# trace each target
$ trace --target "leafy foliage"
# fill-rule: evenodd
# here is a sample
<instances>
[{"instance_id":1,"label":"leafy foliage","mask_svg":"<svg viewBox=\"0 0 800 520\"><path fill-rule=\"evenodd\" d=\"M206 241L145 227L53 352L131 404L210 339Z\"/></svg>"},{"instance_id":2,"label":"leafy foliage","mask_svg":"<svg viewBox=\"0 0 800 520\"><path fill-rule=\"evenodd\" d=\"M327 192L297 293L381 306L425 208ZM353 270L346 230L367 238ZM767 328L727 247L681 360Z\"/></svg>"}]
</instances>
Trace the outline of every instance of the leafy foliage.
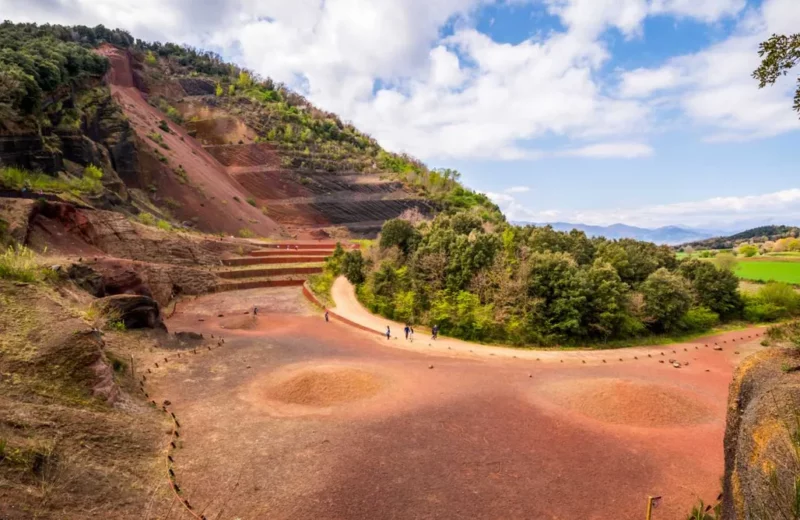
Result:
<instances>
[{"instance_id":1,"label":"leafy foliage","mask_svg":"<svg viewBox=\"0 0 800 520\"><path fill-rule=\"evenodd\" d=\"M549 227L520 227L490 220L477 207L467 211L442 213L432 220L413 224L400 218L386 222L377 245L367 252L363 262L346 263L346 254L334 255L329 265L333 273L345 273L356 286L359 298L372 311L397 320L439 326L442 333L473 340L546 345L614 341L653 333L698 332L714 327L720 320L740 318L744 307L735 275L708 262L690 259L679 263L670 248L633 240L591 239L581 232L560 233Z\"/></svg>"},{"instance_id":2,"label":"leafy foliage","mask_svg":"<svg viewBox=\"0 0 800 520\"><path fill-rule=\"evenodd\" d=\"M753 72L753 77L759 81L759 88L774 84L780 77L785 75L796 65L800 62L800 33L787 36L775 34L766 41L761 43L759 47L759 55L762 59L761 65ZM800 112L800 78L798 78L793 107L795 111Z\"/></svg>"}]
</instances>

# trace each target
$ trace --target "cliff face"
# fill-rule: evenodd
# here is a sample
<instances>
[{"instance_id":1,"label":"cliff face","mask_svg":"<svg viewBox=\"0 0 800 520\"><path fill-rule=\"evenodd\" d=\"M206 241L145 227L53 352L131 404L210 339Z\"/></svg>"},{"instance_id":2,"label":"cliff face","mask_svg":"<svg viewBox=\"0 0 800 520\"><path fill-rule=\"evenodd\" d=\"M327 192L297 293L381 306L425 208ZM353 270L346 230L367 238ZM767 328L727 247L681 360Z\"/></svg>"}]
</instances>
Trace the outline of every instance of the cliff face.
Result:
<instances>
[{"instance_id":1,"label":"cliff face","mask_svg":"<svg viewBox=\"0 0 800 520\"><path fill-rule=\"evenodd\" d=\"M724 445L725 453L725 471L723 485L723 518L727 520L763 520L800 518L800 400L800 353L795 350L770 349L758 353L745 360L736 371L730 390L727 423Z\"/></svg>"}]
</instances>

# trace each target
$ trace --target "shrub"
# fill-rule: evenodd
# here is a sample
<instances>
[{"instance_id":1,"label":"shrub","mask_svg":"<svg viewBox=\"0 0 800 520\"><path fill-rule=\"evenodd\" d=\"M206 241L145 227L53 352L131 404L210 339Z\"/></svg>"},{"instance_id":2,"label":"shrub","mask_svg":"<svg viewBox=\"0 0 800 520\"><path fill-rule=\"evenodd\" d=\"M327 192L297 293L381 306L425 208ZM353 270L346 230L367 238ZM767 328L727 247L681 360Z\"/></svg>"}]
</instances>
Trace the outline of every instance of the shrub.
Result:
<instances>
[{"instance_id":1,"label":"shrub","mask_svg":"<svg viewBox=\"0 0 800 520\"><path fill-rule=\"evenodd\" d=\"M716 313L705 307L695 307L688 310L680 320L679 327L687 331L694 331L698 332L708 330L712 328L719 323L719 315Z\"/></svg>"},{"instance_id":2,"label":"shrub","mask_svg":"<svg viewBox=\"0 0 800 520\"><path fill-rule=\"evenodd\" d=\"M238 231L238 236L242 238L253 238L257 235L255 233L247 228L243 228Z\"/></svg>"},{"instance_id":3,"label":"shrub","mask_svg":"<svg viewBox=\"0 0 800 520\"><path fill-rule=\"evenodd\" d=\"M788 312L786 308L771 303L765 302L757 298L748 298L745 303L743 314L744 319L751 322L773 322L781 319L787 316Z\"/></svg>"},{"instance_id":4,"label":"shrub","mask_svg":"<svg viewBox=\"0 0 800 520\"><path fill-rule=\"evenodd\" d=\"M170 128L167 122L167 121L162 119L159 123L158 127L165 132L170 133Z\"/></svg>"},{"instance_id":5,"label":"shrub","mask_svg":"<svg viewBox=\"0 0 800 520\"><path fill-rule=\"evenodd\" d=\"M257 203L255 199L252 197L250 197L246 199L247 203L254 207L257 207Z\"/></svg>"},{"instance_id":6,"label":"shrub","mask_svg":"<svg viewBox=\"0 0 800 520\"><path fill-rule=\"evenodd\" d=\"M137 216L137 220L141 223L145 225L152 226L156 226L156 220L154 216L150 213L146 212L142 212Z\"/></svg>"},{"instance_id":7,"label":"shrub","mask_svg":"<svg viewBox=\"0 0 800 520\"><path fill-rule=\"evenodd\" d=\"M161 219L159 219L156 224L156 227L162 230L167 231L172 231L173 227L168 221Z\"/></svg>"},{"instance_id":8,"label":"shrub","mask_svg":"<svg viewBox=\"0 0 800 520\"><path fill-rule=\"evenodd\" d=\"M757 293L757 295L763 302L772 304L776 306L785 308L790 313L795 313L800 307L800 297L793 287L785 283L779 282L770 282L761 287Z\"/></svg>"}]
</instances>

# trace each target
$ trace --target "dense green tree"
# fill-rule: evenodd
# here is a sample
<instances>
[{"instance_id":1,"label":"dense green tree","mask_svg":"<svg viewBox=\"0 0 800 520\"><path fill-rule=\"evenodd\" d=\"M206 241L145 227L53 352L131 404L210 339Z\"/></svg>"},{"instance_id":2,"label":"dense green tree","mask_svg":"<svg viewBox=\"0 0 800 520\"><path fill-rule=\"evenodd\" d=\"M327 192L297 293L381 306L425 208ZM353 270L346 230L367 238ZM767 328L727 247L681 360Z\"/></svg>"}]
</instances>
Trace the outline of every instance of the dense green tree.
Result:
<instances>
[{"instance_id":1,"label":"dense green tree","mask_svg":"<svg viewBox=\"0 0 800 520\"><path fill-rule=\"evenodd\" d=\"M672 273L665 268L661 268L649 275L639 288L644 298L645 312L648 325L656 331L670 331L676 329L685 313L690 309L693 299L691 286L687 280L678 274Z\"/></svg>"},{"instance_id":2,"label":"dense green tree","mask_svg":"<svg viewBox=\"0 0 800 520\"><path fill-rule=\"evenodd\" d=\"M594 265L582 271L581 278L585 295L587 301L583 318L584 325L589 335L606 339L619 335L628 315L626 304L628 296L629 288L620 278L615 269L610 264L596 263Z\"/></svg>"},{"instance_id":3,"label":"dense green tree","mask_svg":"<svg viewBox=\"0 0 800 520\"><path fill-rule=\"evenodd\" d=\"M405 220L399 219L392 219L386 221L383 225L380 237L380 248L398 247L401 251L407 255L411 253L415 250L421 239L421 235L412 224Z\"/></svg>"},{"instance_id":4,"label":"dense green tree","mask_svg":"<svg viewBox=\"0 0 800 520\"><path fill-rule=\"evenodd\" d=\"M694 290L696 300L698 304L709 309L723 317L730 317L739 313L742 308L742 302L738 290L739 280L731 271L719 268L711 262L694 259L690 259L681 263L679 269L680 274L690 281Z\"/></svg>"},{"instance_id":5,"label":"dense green tree","mask_svg":"<svg viewBox=\"0 0 800 520\"><path fill-rule=\"evenodd\" d=\"M529 324L539 336L546 337L565 338L571 336L581 337L587 335L582 318L588 300L579 279L577 262L567 253L533 253L530 258L527 275L527 294L534 302L534 308L529 317Z\"/></svg>"},{"instance_id":6,"label":"dense green tree","mask_svg":"<svg viewBox=\"0 0 800 520\"><path fill-rule=\"evenodd\" d=\"M341 268L341 273L352 283L357 285L363 283L365 279L364 269L366 264L363 256L360 250L353 250L347 252L342 259Z\"/></svg>"}]
</instances>

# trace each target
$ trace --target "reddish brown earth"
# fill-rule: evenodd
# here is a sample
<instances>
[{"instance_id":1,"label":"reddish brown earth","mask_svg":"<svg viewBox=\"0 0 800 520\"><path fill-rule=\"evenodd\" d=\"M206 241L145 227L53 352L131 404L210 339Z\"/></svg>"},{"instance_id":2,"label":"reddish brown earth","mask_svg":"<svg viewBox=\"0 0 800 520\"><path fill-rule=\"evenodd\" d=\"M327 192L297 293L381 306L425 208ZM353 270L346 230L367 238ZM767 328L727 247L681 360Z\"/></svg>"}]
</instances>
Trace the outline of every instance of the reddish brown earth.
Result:
<instances>
[{"instance_id":1,"label":"reddish brown earth","mask_svg":"<svg viewBox=\"0 0 800 520\"><path fill-rule=\"evenodd\" d=\"M282 228L258 209L247 204L248 193L227 171L223 165L180 126L169 122L165 115L156 108L148 104L141 92L134 84L130 54L110 45L100 46L99 51L110 59L111 68L107 79L114 97L121 107L139 138L141 174L137 181L142 189L149 189L151 185L155 186L157 195L163 199L170 198L179 203L180 207L175 213L187 219L197 217L197 228L208 231L223 231L230 234L235 234L245 228L264 237L280 234ZM169 149L163 148L149 138L150 134L159 134ZM166 132L158 127L161 120L167 120L171 132ZM181 167L186 173L186 180L182 179L175 171ZM167 162L163 163L156 158L156 152L166 157Z\"/></svg>"},{"instance_id":2,"label":"reddish brown earth","mask_svg":"<svg viewBox=\"0 0 800 520\"><path fill-rule=\"evenodd\" d=\"M642 517L648 493L665 497L654 519L682 518L699 497L711 503L718 494L723 467L722 446L728 384L740 350L687 349L681 357L690 364L679 369L658 361L667 347L639 348L637 361L583 364L573 353L552 353L548 363L509 357L471 357L435 346L398 350L401 340L386 341L336 322L326 323L295 287L208 295L184 302L168 324L171 330L193 330L225 339L225 348L179 360L149 377L149 390L158 400L168 399L181 424L181 444L175 454L175 472L187 499L208 517L298 519L451 518L624 519ZM757 339L741 342L735 348L749 351L757 349ZM737 332L706 340L729 342L745 333ZM257 319L248 313L259 307Z\"/></svg>"}]
</instances>

